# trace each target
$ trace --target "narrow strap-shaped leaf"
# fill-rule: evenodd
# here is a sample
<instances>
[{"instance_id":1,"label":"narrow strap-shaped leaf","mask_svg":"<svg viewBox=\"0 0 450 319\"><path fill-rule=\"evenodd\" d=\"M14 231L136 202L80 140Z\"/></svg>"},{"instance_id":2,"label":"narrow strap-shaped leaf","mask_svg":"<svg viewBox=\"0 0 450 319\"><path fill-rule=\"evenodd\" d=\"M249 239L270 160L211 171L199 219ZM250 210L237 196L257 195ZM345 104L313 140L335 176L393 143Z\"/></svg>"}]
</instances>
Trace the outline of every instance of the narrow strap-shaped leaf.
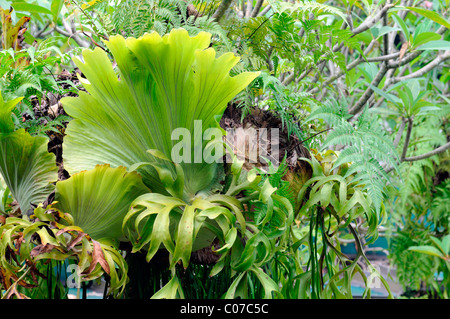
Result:
<instances>
[{"instance_id":1,"label":"narrow strap-shaped leaf","mask_svg":"<svg viewBox=\"0 0 450 319\"><path fill-rule=\"evenodd\" d=\"M173 255L175 246L172 239L170 231L170 213L175 206L166 206L159 212L154 222L148 249L146 257L147 263L153 258L162 243L169 252Z\"/></svg>"},{"instance_id":2,"label":"narrow strap-shaped leaf","mask_svg":"<svg viewBox=\"0 0 450 319\"><path fill-rule=\"evenodd\" d=\"M182 290L181 285L177 277L175 275L167 284L151 297L151 299L169 299L184 298L184 294Z\"/></svg>"},{"instance_id":3,"label":"narrow strap-shaped leaf","mask_svg":"<svg viewBox=\"0 0 450 319\"><path fill-rule=\"evenodd\" d=\"M177 235L176 242L170 266L171 269L180 259L182 261L184 268L187 268L191 255L194 237L194 222L196 206L186 206L184 210L180 220L178 224L178 230Z\"/></svg>"}]
</instances>

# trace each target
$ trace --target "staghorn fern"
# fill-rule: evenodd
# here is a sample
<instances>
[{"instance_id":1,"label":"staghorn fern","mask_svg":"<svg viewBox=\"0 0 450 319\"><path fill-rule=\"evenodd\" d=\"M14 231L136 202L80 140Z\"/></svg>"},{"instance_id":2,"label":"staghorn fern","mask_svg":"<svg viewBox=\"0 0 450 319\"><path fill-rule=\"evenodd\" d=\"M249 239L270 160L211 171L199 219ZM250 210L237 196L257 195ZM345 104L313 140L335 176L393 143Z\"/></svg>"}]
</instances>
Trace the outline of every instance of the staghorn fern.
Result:
<instances>
[{"instance_id":1,"label":"staghorn fern","mask_svg":"<svg viewBox=\"0 0 450 319\"><path fill-rule=\"evenodd\" d=\"M386 183L389 179L384 166L391 166L398 170L396 162L397 156L392 142L378 123L376 119L371 116L365 111L360 116L354 124L347 121L348 115L345 105L334 108L332 103L328 103L311 113L306 122L321 118L334 129L328 135L323 142L322 149L326 149L334 146L339 146L344 147L338 159L334 164L332 168L336 168L345 163L349 162L353 163L347 172L346 176L356 173L354 180L366 190L369 197L372 201L377 211L380 210L385 190Z\"/></svg>"}]
</instances>

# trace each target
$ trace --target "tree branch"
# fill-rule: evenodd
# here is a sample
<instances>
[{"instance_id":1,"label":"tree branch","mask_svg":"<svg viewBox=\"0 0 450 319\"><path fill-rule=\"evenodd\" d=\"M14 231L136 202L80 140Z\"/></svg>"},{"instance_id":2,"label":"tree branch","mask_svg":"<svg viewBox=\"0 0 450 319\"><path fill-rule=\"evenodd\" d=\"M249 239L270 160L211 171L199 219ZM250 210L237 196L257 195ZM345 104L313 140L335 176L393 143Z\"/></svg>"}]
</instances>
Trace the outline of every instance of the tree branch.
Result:
<instances>
[{"instance_id":1,"label":"tree branch","mask_svg":"<svg viewBox=\"0 0 450 319\"><path fill-rule=\"evenodd\" d=\"M372 49L374 45L377 42L374 40L372 40L364 52L363 56L358 56L360 57L356 59L347 66L346 70L347 72L354 68L360 64L365 62L364 58L362 57L368 54ZM341 70L339 72L325 80L322 86L323 87L327 86L329 84L346 73L345 71ZM318 92L319 89L320 88L316 87L312 89L308 91L308 92L313 94Z\"/></svg>"},{"instance_id":2,"label":"tree branch","mask_svg":"<svg viewBox=\"0 0 450 319\"><path fill-rule=\"evenodd\" d=\"M270 4L266 6L258 15L259 16L263 16L272 8Z\"/></svg>"},{"instance_id":3,"label":"tree branch","mask_svg":"<svg viewBox=\"0 0 450 319\"><path fill-rule=\"evenodd\" d=\"M400 160L400 164L402 162L410 162L422 160L430 157L444 152L449 149L450 149L450 142L447 143L427 153L421 155L404 158L403 160ZM385 170L386 173L390 173L394 168L395 167L391 167Z\"/></svg>"},{"instance_id":4,"label":"tree branch","mask_svg":"<svg viewBox=\"0 0 450 319\"><path fill-rule=\"evenodd\" d=\"M251 18L250 17L252 16L253 6L253 0L248 0L247 3L247 5L245 13L245 17Z\"/></svg>"},{"instance_id":5,"label":"tree branch","mask_svg":"<svg viewBox=\"0 0 450 319\"><path fill-rule=\"evenodd\" d=\"M255 3L255 8L253 10L251 14L251 17L256 17L261 9L262 5L264 2L264 0L258 0L256 4Z\"/></svg>"},{"instance_id":6,"label":"tree branch","mask_svg":"<svg viewBox=\"0 0 450 319\"><path fill-rule=\"evenodd\" d=\"M405 159L410 140L413 124L413 119L414 118L410 117L408 119L407 117L408 124L406 136L405 141L403 146L403 150L400 158L400 162L403 162Z\"/></svg>"},{"instance_id":7,"label":"tree branch","mask_svg":"<svg viewBox=\"0 0 450 319\"><path fill-rule=\"evenodd\" d=\"M369 86L364 93L356 103L353 107L350 108L349 113L354 115L360 111L372 95L373 91ZM380 69L371 84L376 87L378 86L381 81L388 70L386 63L382 63Z\"/></svg>"},{"instance_id":8,"label":"tree branch","mask_svg":"<svg viewBox=\"0 0 450 319\"><path fill-rule=\"evenodd\" d=\"M397 147L399 143L405 127L406 125L406 119L404 118L402 118L402 121L400 125L399 131L398 131L394 141L394 148L396 148Z\"/></svg>"},{"instance_id":9,"label":"tree branch","mask_svg":"<svg viewBox=\"0 0 450 319\"><path fill-rule=\"evenodd\" d=\"M394 78L394 81L397 82L403 81L409 79L417 77L420 77L427 73L436 67L442 62L446 60L450 59L450 50L448 50L443 54L438 55L435 59L422 68L414 72L409 74L402 77L398 77Z\"/></svg>"},{"instance_id":10,"label":"tree branch","mask_svg":"<svg viewBox=\"0 0 450 319\"><path fill-rule=\"evenodd\" d=\"M74 31L74 27L71 25L69 25L65 19L61 19L65 30L62 29L56 26L55 27L55 31L69 38L73 38L76 43L81 47L89 47L90 43L80 38L78 34Z\"/></svg>"},{"instance_id":11,"label":"tree branch","mask_svg":"<svg viewBox=\"0 0 450 319\"><path fill-rule=\"evenodd\" d=\"M230 6L232 2L232 0L223 0L220 4L217 9L212 16L213 19L217 22L220 20Z\"/></svg>"},{"instance_id":12,"label":"tree branch","mask_svg":"<svg viewBox=\"0 0 450 319\"><path fill-rule=\"evenodd\" d=\"M406 56L400 60L396 61L387 61L382 64L380 69L377 75L371 84L374 86L378 86L382 79L389 69L397 68L406 64L410 62L419 56L424 52L422 51L414 51ZM369 86L367 89L355 105L349 110L350 114L355 114L360 111L369 98L373 95L373 91ZM442 26L435 32L439 34L443 34L447 29L446 27ZM388 84L390 84L395 81L390 80Z\"/></svg>"},{"instance_id":13,"label":"tree branch","mask_svg":"<svg viewBox=\"0 0 450 319\"><path fill-rule=\"evenodd\" d=\"M424 154L416 156L409 157L404 159L404 161L408 161L408 162L421 160L438 154L442 153L447 150L450 149L450 141L442 146L439 147L434 150Z\"/></svg>"},{"instance_id":14,"label":"tree branch","mask_svg":"<svg viewBox=\"0 0 450 319\"><path fill-rule=\"evenodd\" d=\"M381 10L372 17L369 16L364 22L360 24L357 28L353 29L354 36L367 30L375 25L380 19L380 18L386 14L388 10L394 6L393 4L386 4Z\"/></svg>"},{"instance_id":15,"label":"tree branch","mask_svg":"<svg viewBox=\"0 0 450 319\"><path fill-rule=\"evenodd\" d=\"M379 62L388 61L396 58L399 57L400 53L400 52L390 54L381 56L368 58L367 57L366 62Z\"/></svg>"}]
</instances>

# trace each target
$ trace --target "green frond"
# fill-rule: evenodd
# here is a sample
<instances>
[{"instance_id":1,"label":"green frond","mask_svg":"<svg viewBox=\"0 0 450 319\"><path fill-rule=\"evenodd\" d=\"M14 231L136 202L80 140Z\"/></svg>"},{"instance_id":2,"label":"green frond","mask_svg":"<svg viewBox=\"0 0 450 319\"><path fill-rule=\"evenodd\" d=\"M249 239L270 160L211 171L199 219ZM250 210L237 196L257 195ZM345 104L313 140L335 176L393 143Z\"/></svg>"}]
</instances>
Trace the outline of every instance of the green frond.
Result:
<instances>
[{"instance_id":1,"label":"green frond","mask_svg":"<svg viewBox=\"0 0 450 319\"><path fill-rule=\"evenodd\" d=\"M329 100L320 105L315 109L311 113L305 120L306 123L311 121L320 119L326 122L329 126L334 127L338 126L345 120L351 116L347 113L348 108L345 98L341 99L340 103L333 98Z\"/></svg>"},{"instance_id":2,"label":"green frond","mask_svg":"<svg viewBox=\"0 0 450 319\"><path fill-rule=\"evenodd\" d=\"M336 145L356 145L361 148L362 140L355 134L355 130L353 126L349 122L345 121L341 121L341 124L335 128L332 132L330 132L323 144L322 149L323 150L331 146Z\"/></svg>"},{"instance_id":3,"label":"green frond","mask_svg":"<svg viewBox=\"0 0 450 319\"><path fill-rule=\"evenodd\" d=\"M338 145L344 148L333 166L333 170L346 163L352 163L347 171L346 176L355 175L353 181L362 186L367 192L377 211L379 211L384 194L386 183L390 181L385 169L380 163L388 164L398 170L396 162L397 158L396 152L391 140L385 133L382 127L378 124L376 119L366 112L362 113L354 124L347 121L348 114L344 107L336 107L334 103L330 102L321 106L315 110L308 116L307 121L318 119L322 119L334 129L327 136L321 147L322 151Z\"/></svg>"},{"instance_id":4,"label":"green frond","mask_svg":"<svg viewBox=\"0 0 450 319\"><path fill-rule=\"evenodd\" d=\"M310 14L314 14L315 16L319 16L325 14L329 14L341 17L344 21L346 20L343 11L336 7L313 1L304 0L294 4L286 2L281 2L272 4L272 7L274 7L274 10L280 13L284 12L288 12L297 15L306 19L308 19Z\"/></svg>"}]
</instances>

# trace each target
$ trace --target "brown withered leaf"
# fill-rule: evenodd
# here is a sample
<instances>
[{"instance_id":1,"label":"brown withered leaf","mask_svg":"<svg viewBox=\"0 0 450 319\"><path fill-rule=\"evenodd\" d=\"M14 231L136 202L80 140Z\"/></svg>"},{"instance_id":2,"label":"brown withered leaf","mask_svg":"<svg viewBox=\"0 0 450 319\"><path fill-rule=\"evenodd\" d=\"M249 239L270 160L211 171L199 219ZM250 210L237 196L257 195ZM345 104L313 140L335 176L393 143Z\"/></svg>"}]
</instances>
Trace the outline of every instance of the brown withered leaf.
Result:
<instances>
[{"instance_id":1,"label":"brown withered leaf","mask_svg":"<svg viewBox=\"0 0 450 319\"><path fill-rule=\"evenodd\" d=\"M68 250L72 250L74 246L75 246L87 235L84 233L79 233L77 237L72 240L68 245L67 248Z\"/></svg>"},{"instance_id":2,"label":"brown withered leaf","mask_svg":"<svg viewBox=\"0 0 450 319\"><path fill-rule=\"evenodd\" d=\"M30 260L26 260L26 263L30 269L31 274L34 282L37 283L37 276L38 276L46 280L47 280L47 277L38 270L35 263L34 263Z\"/></svg>"},{"instance_id":3,"label":"brown withered leaf","mask_svg":"<svg viewBox=\"0 0 450 319\"><path fill-rule=\"evenodd\" d=\"M8 246L6 252L5 256L7 259L11 259L18 264L19 263L17 259L16 254L12 248Z\"/></svg>"},{"instance_id":4,"label":"brown withered leaf","mask_svg":"<svg viewBox=\"0 0 450 319\"><path fill-rule=\"evenodd\" d=\"M9 273L9 278L12 279L13 279L14 283L10 286L15 285L13 286L19 285L25 288L32 288L36 287L36 285L28 283L25 280L21 279L19 281L19 277L14 273Z\"/></svg>"},{"instance_id":5,"label":"brown withered leaf","mask_svg":"<svg viewBox=\"0 0 450 319\"><path fill-rule=\"evenodd\" d=\"M48 243L44 245L42 244L41 244L33 248L30 254L32 256L30 257L35 257L41 254L49 252L55 248L55 245L49 244Z\"/></svg>"},{"instance_id":6,"label":"brown withered leaf","mask_svg":"<svg viewBox=\"0 0 450 319\"><path fill-rule=\"evenodd\" d=\"M92 257L92 261L88 269L82 273L88 275L93 272L98 263L109 276L110 272L109 266L104 256L103 250L101 248L100 244L96 241L92 239L93 247Z\"/></svg>"},{"instance_id":7,"label":"brown withered leaf","mask_svg":"<svg viewBox=\"0 0 450 319\"><path fill-rule=\"evenodd\" d=\"M409 46L409 41L403 43L400 50L399 61L401 61L405 54Z\"/></svg>"},{"instance_id":8,"label":"brown withered leaf","mask_svg":"<svg viewBox=\"0 0 450 319\"><path fill-rule=\"evenodd\" d=\"M19 253L20 252L20 248L22 243L26 241L25 240L23 236L23 233L21 232L18 233L19 236L15 239L14 244L15 247L17 252Z\"/></svg>"},{"instance_id":9,"label":"brown withered leaf","mask_svg":"<svg viewBox=\"0 0 450 319\"><path fill-rule=\"evenodd\" d=\"M57 231L55 235L58 236L62 234L62 233L69 232L73 232L84 233L82 229L80 227L76 226L68 226L63 228L62 228ZM55 222L54 225L55 227L59 227L58 226Z\"/></svg>"},{"instance_id":10,"label":"brown withered leaf","mask_svg":"<svg viewBox=\"0 0 450 319\"><path fill-rule=\"evenodd\" d=\"M0 215L0 224L6 224L6 218L4 216Z\"/></svg>"},{"instance_id":11,"label":"brown withered leaf","mask_svg":"<svg viewBox=\"0 0 450 319\"><path fill-rule=\"evenodd\" d=\"M3 288L7 290L10 287L11 283L11 273L5 269L1 268L0 269L0 283Z\"/></svg>"},{"instance_id":12,"label":"brown withered leaf","mask_svg":"<svg viewBox=\"0 0 450 319\"><path fill-rule=\"evenodd\" d=\"M20 280L16 283L19 285L23 287L28 289L37 287L37 285L28 283L27 282L23 280Z\"/></svg>"}]
</instances>

